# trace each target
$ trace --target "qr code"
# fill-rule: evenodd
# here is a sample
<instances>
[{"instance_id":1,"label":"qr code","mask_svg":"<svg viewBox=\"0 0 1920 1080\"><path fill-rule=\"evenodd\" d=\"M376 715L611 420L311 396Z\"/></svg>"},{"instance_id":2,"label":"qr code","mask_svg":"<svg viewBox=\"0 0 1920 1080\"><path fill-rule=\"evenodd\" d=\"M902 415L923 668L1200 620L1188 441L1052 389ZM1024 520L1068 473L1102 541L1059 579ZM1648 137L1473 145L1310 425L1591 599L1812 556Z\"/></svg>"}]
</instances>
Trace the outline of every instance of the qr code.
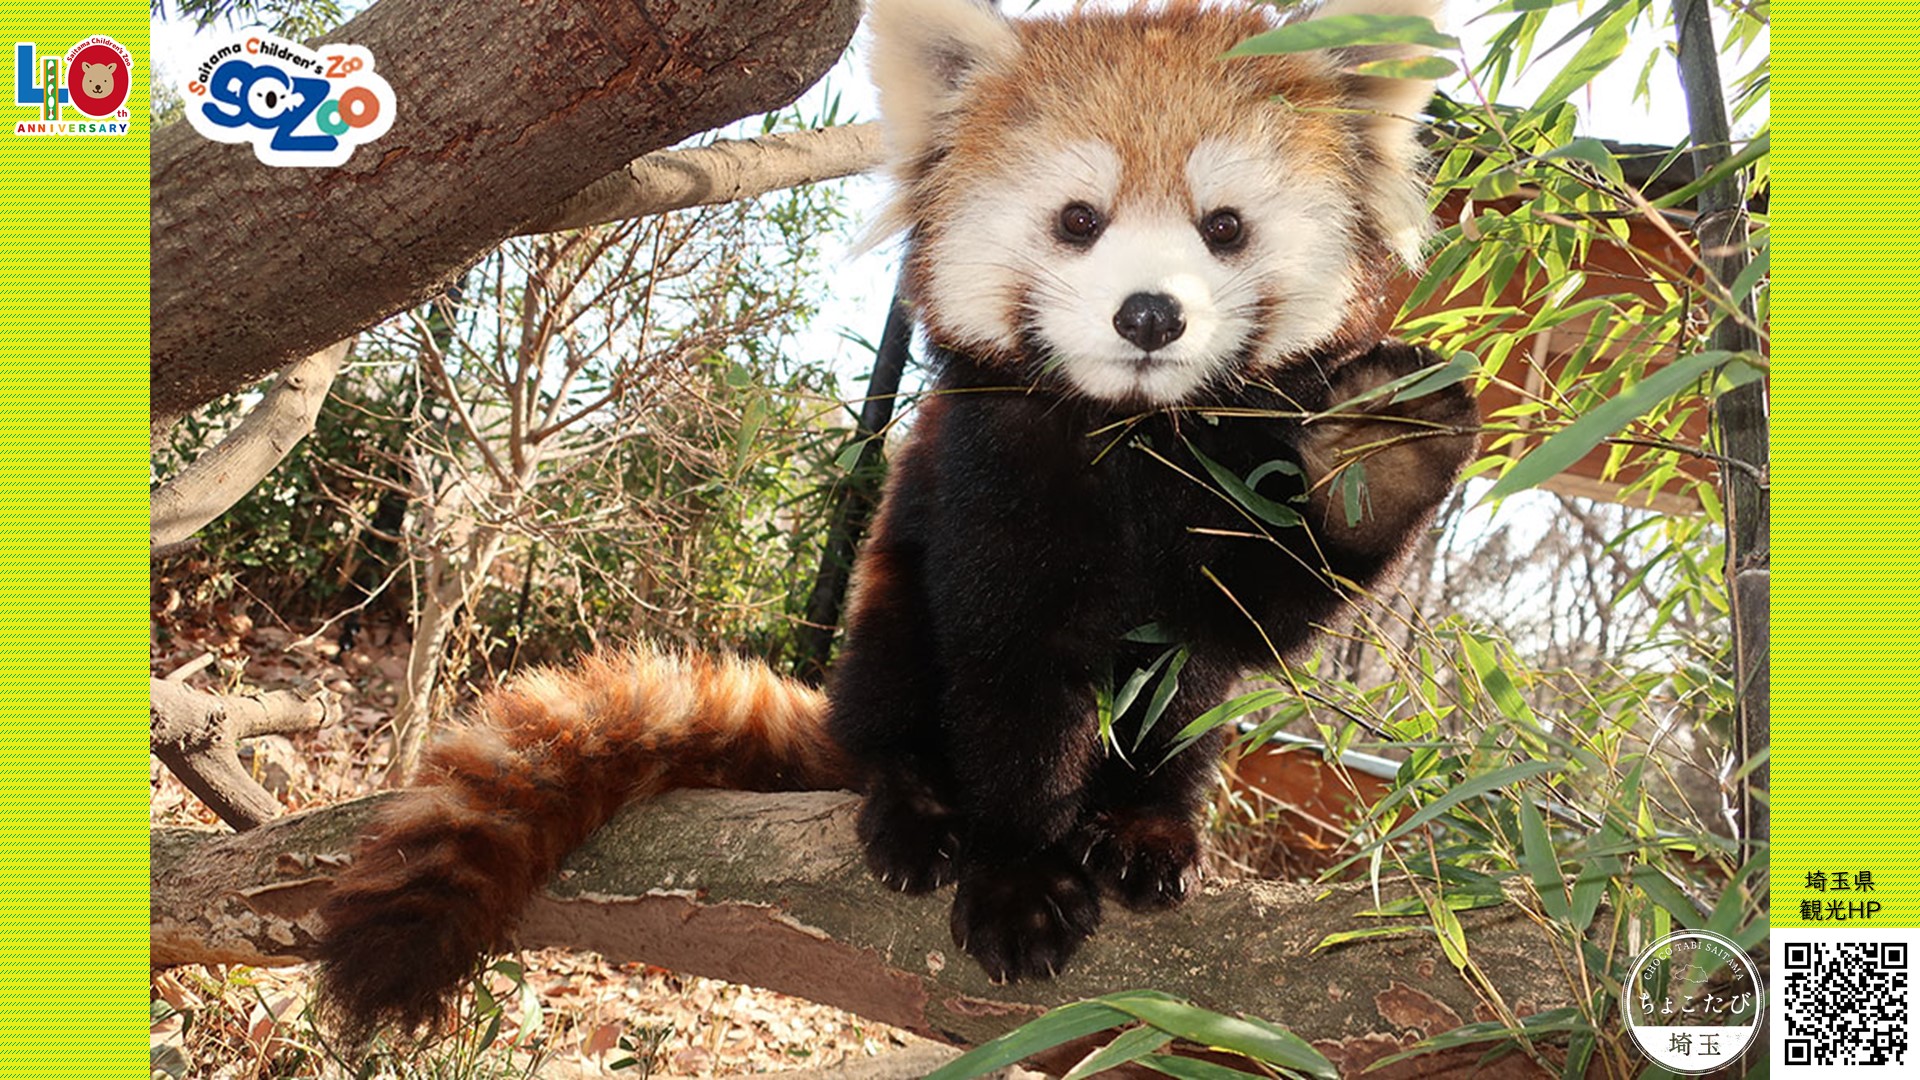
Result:
<instances>
[{"instance_id":1,"label":"qr code","mask_svg":"<svg viewBox=\"0 0 1920 1080\"><path fill-rule=\"evenodd\" d=\"M1784 1060L1785 1065L1903 1065L1907 1054L1909 1005L1908 944L1895 941L1788 941L1782 946L1778 988L1785 1023Z\"/></svg>"}]
</instances>

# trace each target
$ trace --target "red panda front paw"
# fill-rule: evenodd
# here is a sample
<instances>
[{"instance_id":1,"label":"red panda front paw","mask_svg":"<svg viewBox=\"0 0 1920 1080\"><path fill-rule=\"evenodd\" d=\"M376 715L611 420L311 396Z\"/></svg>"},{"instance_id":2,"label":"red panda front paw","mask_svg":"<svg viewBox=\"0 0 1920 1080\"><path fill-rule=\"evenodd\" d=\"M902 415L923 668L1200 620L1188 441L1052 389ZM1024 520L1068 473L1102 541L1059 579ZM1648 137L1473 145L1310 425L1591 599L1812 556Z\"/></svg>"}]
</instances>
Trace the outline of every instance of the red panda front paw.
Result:
<instances>
[{"instance_id":1,"label":"red panda front paw","mask_svg":"<svg viewBox=\"0 0 1920 1080\"><path fill-rule=\"evenodd\" d=\"M1476 400L1462 380L1403 400L1411 386L1356 402L1352 400L1440 361L1437 353L1400 342L1386 341L1333 372L1330 384L1331 412L1304 425L1298 447L1310 486L1309 503L1315 528L1342 550L1388 559L1403 551L1449 491L1477 448L1479 421Z\"/></svg>"},{"instance_id":2,"label":"red panda front paw","mask_svg":"<svg viewBox=\"0 0 1920 1080\"><path fill-rule=\"evenodd\" d=\"M883 780L873 783L857 819L857 833L865 851L865 861L871 872L890 888L909 894L926 893L951 882L956 878L955 863L959 850L956 816L953 811L919 783Z\"/></svg>"},{"instance_id":3,"label":"red panda front paw","mask_svg":"<svg viewBox=\"0 0 1920 1080\"><path fill-rule=\"evenodd\" d=\"M1164 814L1102 813L1082 828L1076 842L1085 844L1086 862L1098 873L1106 890L1130 909L1144 911L1168 909L1182 903L1204 870L1204 855L1199 833L1192 820Z\"/></svg>"},{"instance_id":4,"label":"red panda front paw","mask_svg":"<svg viewBox=\"0 0 1920 1080\"><path fill-rule=\"evenodd\" d=\"M967 867L960 880L951 916L951 930L957 946L974 957L995 983L1057 976L1080 945L1099 925L1101 914L1098 891L1091 877L1065 852L1055 848L1018 864Z\"/></svg>"},{"instance_id":5,"label":"red panda front paw","mask_svg":"<svg viewBox=\"0 0 1920 1080\"><path fill-rule=\"evenodd\" d=\"M1417 457L1431 462L1448 480L1472 454L1479 425L1477 403L1463 379L1412 398L1403 396L1410 387L1353 404L1353 399L1440 362L1445 358L1432 350L1389 339L1335 370L1329 381L1330 415L1309 424L1304 433L1310 455L1328 459L1379 450L1393 444L1414 451Z\"/></svg>"}]
</instances>

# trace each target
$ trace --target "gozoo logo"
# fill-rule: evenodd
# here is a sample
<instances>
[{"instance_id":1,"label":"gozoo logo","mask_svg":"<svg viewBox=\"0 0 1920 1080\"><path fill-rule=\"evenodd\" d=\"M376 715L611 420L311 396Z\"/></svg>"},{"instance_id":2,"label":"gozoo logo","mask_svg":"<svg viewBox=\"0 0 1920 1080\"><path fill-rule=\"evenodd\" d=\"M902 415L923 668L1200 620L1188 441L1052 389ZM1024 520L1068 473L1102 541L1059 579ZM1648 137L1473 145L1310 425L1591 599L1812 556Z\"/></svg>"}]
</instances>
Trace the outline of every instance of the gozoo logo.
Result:
<instances>
[{"instance_id":1,"label":"gozoo logo","mask_svg":"<svg viewBox=\"0 0 1920 1080\"><path fill-rule=\"evenodd\" d=\"M395 114L395 98L389 83L375 71L374 56L365 47L333 43L316 50L258 31L237 37L212 50L194 69L184 85L187 120L201 135L218 142L252 144L258 160L270 166L328 167L343 164L357 146L373 141L390 130Z\"/></svg>"}]
</instances>

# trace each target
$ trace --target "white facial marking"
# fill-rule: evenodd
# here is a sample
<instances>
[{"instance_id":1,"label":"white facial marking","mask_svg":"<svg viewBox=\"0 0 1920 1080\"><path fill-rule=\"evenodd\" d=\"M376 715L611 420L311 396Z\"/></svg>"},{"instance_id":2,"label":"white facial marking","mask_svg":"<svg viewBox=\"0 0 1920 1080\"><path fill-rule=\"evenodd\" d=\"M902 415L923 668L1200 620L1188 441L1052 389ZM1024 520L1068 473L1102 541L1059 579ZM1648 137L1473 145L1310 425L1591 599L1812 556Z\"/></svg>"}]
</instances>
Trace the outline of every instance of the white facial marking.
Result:
<instances>
[{"instance_id":1,"label":"white facial marking","mask_svg":"<svg viewBox=\"0 0 1920 1080\"><path fill-rule=\"evenodd\" d=\"M1245 255L1254 265L1261 292L1275 302L1259 361L1271 362L1323 343L1341 325L1355 289L1351 232L1355 212L1350 202L1330 183L1297 174L1273 153L1225 139L1203 140L1188 157L1186 174L1196 216L1227 206L1239 212L1249 238Z\"/></svg>"},{"instance_id":2,"label":"white facial marking","mask_svg":"<svg viewBox=\"0 0 1920 1080\"><path fill-rule=\"evenodd\" d=\"M1142 399L1156 404L1178 401L1221 372L1251 333L1259 293L1245 282L1234 263L1212 255L1187 215L1171 208L1150 214L1121 208L1093 246L1081 252L1060 246L1050 258L1051 273L1031 282L1029 300L1033 328L1069 380L1088 395L1108 400ZM1172 297L1186 326L1178 338L1149 353L1121 335L1113 322L1124 301L1138 292Z\"/></svg>"},{"instance_id":3,"label":"white facial marking","mask_svg":"<svg viewBox=\"0 0 1920 1080\"><path fill-rule=\"evenodd\" d=\"M940 327L953 337L952 345L1016 348L1019 338L1018 306L1026 285L1053 272L1059 259L1052 228L1061 207L1077 200L1102 209L1111 205L1120 185L1121 165L1117 153L1104 142L1089 141L1064 145L1029 172L1000 178L967 191L961 205L931 247L929 285Z\"/></svg>"},{"instance_id":4,"label":"white facial marking","mask_svg":"<svg viewBox=\"0 0 1920 1080\"><path fill-rule=\"evenodd\" d=\"M1122 162L1113 148L1099 141L1057 147L1018 172L970 187L931 241L927 300L934 322L950 346L1017 350L1029 333L1072 386L1102 401L1177 403L1223 375L1284 360L1322 343L1342 324L1355 289L1351 232L1356 211L1337 186L1290 171L1277 148L1213 138L1196 146L1185 166L1186 205L1116 204ZM1136 293L1160 294L1176 302L1185 327L1178 337L1149 352L1122 335L1113 322L1123 303ZM1062 208L1077 201L1097 210L1105 229L1084 248L1061 241L1054 230ZM1235 211L1243 223L1244 243L1233 251L1215 251L1202 239L1198 223L1222 208Z\"/></svg>"}]
</instances>

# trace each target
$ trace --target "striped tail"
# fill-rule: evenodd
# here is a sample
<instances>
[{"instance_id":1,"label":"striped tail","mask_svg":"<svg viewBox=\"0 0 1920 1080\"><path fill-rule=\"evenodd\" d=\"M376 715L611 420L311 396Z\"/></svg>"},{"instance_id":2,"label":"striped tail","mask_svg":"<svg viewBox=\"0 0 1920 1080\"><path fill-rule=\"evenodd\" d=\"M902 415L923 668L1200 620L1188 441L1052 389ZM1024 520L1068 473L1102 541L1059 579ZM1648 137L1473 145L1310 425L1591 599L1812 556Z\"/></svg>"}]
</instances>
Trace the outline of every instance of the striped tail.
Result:
<instances>
[{"instance_id":1,"label":"striped tail","mask_svg":"<svg viewBox=\"0 0 1920 1080\"><path fill-rule=\"evenodd\" d=\"M679 788L718 787L742 790L806 790L847 786L851 778L824 726L825 698L753 662L636 649L592 656L571 670L540 669L484 696L473 717L430 747L417 781L384 808L321 910L327 926L319 945L322 996L344 1036L357 1045L387 1023L409 1032L441 1016L482 955L504 950L525 906L568 854L624 805Z\"/></svg>"}]
</instances>

